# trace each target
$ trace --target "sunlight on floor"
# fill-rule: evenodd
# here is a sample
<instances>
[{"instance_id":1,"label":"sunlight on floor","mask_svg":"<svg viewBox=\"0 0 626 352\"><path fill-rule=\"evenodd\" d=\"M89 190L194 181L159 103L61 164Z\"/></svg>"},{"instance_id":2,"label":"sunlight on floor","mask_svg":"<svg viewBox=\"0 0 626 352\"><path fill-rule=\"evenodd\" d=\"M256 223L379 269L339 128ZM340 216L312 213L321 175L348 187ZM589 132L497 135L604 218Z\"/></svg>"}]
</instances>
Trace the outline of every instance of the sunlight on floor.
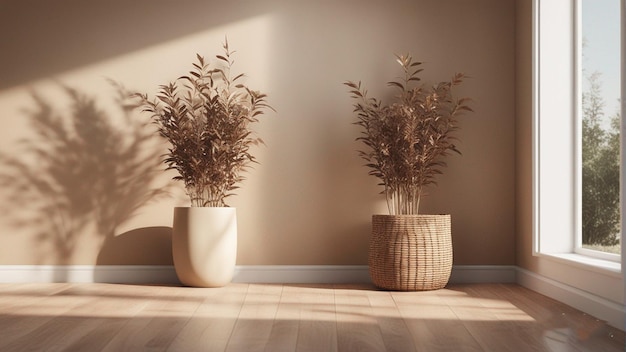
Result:
<instances>
[{"instance_id":1,"label":"sunlight on floor","mask_svg":"<svg viewBox=\"0 0 626 352\"><path fill-rule=\"evenodd\" d=\"M166 286L98 284L2 284L0 288L0 328L0 348L37 347L51 342L71 346L95 345L115 349L141 348L154 345L182 350L207 343L215 343L219 350L246 349L252 344L273 347L285 344L292 350L324 344L327 348L366 346L371 350L428 350L432 349L457 350L461 346L478 350L500 350L595 351L620 351L625 334L592 317L517 285L459 285L436 291L420 292L397 292L379 291L370 286L246 284L233 284L214 289Z\"/></svg>"}]
</instances>

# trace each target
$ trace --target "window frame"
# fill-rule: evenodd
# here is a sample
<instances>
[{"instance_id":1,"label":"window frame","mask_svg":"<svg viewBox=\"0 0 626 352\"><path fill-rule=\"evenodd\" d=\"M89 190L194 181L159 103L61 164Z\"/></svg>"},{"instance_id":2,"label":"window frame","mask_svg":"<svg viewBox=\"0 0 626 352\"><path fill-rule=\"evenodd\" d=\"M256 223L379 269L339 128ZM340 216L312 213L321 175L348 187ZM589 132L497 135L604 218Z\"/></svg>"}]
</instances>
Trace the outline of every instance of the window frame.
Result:
<instances>
[{"instance_id":1,"label":"window frame","mask_svg":"<svg viewBox=\"0 0 626 352\"><path fill-rule=\"evenodd\" d=\"M563 260L595 266L598 260L613 262L609 266L611 271L621 272L622 256L582 248L581 211L582 160L581 147L582 126L581 85L582 44L580 0L553 0L547 1L533 0L533 192L533 256L545 255ZM621 0L621 24L624 29L625 0ZM622 122L624 118L624 89L622 89ZM621 163L621 184L624 184L624 164ZM622 60L622 87L624 87L624 60ZM624 39L622 35L621 51L624 52ZM620 199L624 199L624 192L622 187ZM624 122L620 134L624 135ZM601 269L606 269L606 265L600 265ZM625 147L622 142L622 156ZM542 119L541 115L550 117Z\"/></svg>"}]
</instances>

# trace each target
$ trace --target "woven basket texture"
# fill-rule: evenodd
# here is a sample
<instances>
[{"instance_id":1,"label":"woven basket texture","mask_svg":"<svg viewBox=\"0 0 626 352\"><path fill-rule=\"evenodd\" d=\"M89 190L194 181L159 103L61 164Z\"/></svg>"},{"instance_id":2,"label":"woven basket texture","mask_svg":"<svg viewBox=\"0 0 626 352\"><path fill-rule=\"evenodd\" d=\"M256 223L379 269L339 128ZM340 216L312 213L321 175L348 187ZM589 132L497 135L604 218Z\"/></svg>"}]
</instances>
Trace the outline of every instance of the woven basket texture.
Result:
<instances>
[{"instance_id":1,"label":"woven basket texture","mask_svg":"<svg viewBox=\"0 0 626 352\"><path fill-rule=\"evenodd\" d=\"M453 255L451 233L451 215L372 215L372 230L368 258L369 270L372 281L377 287L388 290L407 291L432 290L443 288L448 282L452 267Z\"/></svg>"}]
</instances>

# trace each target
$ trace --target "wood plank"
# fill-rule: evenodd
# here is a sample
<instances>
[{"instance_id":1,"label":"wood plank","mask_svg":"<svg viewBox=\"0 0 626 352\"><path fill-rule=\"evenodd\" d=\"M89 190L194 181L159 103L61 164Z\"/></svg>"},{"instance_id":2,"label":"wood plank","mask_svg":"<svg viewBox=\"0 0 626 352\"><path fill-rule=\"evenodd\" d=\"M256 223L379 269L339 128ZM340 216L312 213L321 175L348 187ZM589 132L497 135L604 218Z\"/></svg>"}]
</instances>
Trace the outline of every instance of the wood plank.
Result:
<instances>
[{"instance_id":1,"label":"wood plank","mask_svg":"<svg viewBox=\"0 0 626 352\"><path fill-rule=\"evenodd\" d=\"M502 285L500 290L494 291L531 316L536 320L534 328L541 332L543 343L550 349L578 349L584 351L618 351L623 352L626 345L624 332L612 327L597 319L562 303L518 285Z\"/></svg>"},{"instance_id":2,"label":"wood plank","mask_svg":"<svg viewBox=\"0 0 626 352\"><path fill-rule=\"evenodd\" d=\"M54 342L57 334L55 334L54 321L67 315L74 307L86 304L85 300L77 299L68 293L71 288L70 284L44 284L41 290L34 291L21 286L12 296L14 300L22 302L3 307L0 316L0 350L4 351L21 350L20 346L44 343L48 341Z\"/></svg>"},{"instance_id":3,"label":"wood plank","mask_svg":"<svg viewBox=\"0 0 626 352\"><path fill-rule=\"evenodd\" d=\"M298 304L300 308L300 318L296 351L309 352L325 351L332 352L337 351L337 326L335 298L335 293L332 285L316 285L298 290Z\"/></svg>"},{"instance_id":4,"label":"wood plank","mask_svg":"<svg viewBox=\"0 0 626 352\"><path fill-rule=\"evenodd\" d=\"M203 293L202 289L197 289L185 287L153 287L154 294L148 297L145 305L130 319L126 320L125 324L102 350L115 352L122 351L163 351L171 344L179 332L185 325L202 301L197 296Z\"/></svg>"},{"instance_id":5,"label":"wood plank","mask_svg":"<svg viewBox=\"0 0 626 352\"><path fill-rule=\"evenodd\" d=\"M417 350L422 351L458 351L460 345L464 351L484 351L478 343L466 328L462 322L440 296L441 291L425 291L421 292L401 292L391 293L410 332Z\"/></svg>"},{"instance_id":6,"label":"wood plank","mask_svg":"<svg viewBox=\"0 0 626 352\"><path fill-rule=\"evenodd\" d=\"M514 347L520 346L537 351L542 351L546 350L544 339L545 330L539 325L533 317L506 299L506 293L501 292L505 286L498 284L486 284L481 286L469 285L462 286L463 291L470 297L482 314L487 316L475 324L484 328L478 331L468 326L471 321L467 315L466 319L468 328L482 345L501 349L510 345ZM498 326L490 327L488 323L488 319L499 322ZM495 338L492 334L498 334Z\"/></svg>"},{"instance_id":7,"label":"wood plank","mask_svg":"<svg viewBox=\"0 0 626 352\"><path fill-rule=\"evenodd\" d=\"M65 335L67 339L65 343L66 349L71 351L98 350L103 350L127 323L131 319L137 315L147 304L145 298L153 296L155 292L154 287L148 286L92 284L81 286L82 294L86 295L91 294L99 298L87 310L74 312L80 319L81 329L69 336Z\"/></svg>"},{"instance_id":8,"label":"wood plank","mask_svg":"<svg viewBox=\"0 0 626 352\"><path fill-rule=\"evenodd\" d=\"M381 331L378 325L378 322L374 316L367 292L352 286L343 286L335 288L335 296L337 327L337 338L338 350L343 351L385 351L385 346Z\"/></svg>"},{"instance_id":9,"label":"wood plank","mask_svg":"<svg viewBox=\"0 0 626 352\"><path fill-rule=\"evenodd\" d=\"M282 289L282 285L273 285L260 284L249 286L245 299L226 349L226 351L232 352L241 351L264 351L265 347L268 342L271 333L281 296Z\"/></svg>"},{"instance_id":10,"label":"wood plank","mask_svg":"<svg viewBox=\"0 0 626 352\"><path fill-rule=\"evenodd\" d=\"M265 346L264 350L269 352L294 351L296 350L299 326L301 317L301 311L303 304L301 293L305 289L293 286L283 286L281 293L280 300L272 327L268 342Z\"/></svg>"},{"instance_id":11,"label":"wood plank","mask_svg":"<svg viewBox=\"0 0 626 352\"><path fill-rule=\"evenodd\" d=\"M68 290L71 286L71 284L64 283L42 284L0 284L0 312L5 313L20 311L23 309L27 309L28 306L34 306L41 303L41 299L46 299L52 296L58 295L62 292Z\"/></svg>"},{"instance_id":12,"label":"wood plank","mask_svg":"<svg viewBox=\"0 0 626 352\"><path fill-rule=\"evenodd\" d=\"M248 284L231 284L221 288L213 288L206 291L204 300L192 315L191 318L179 333L168 349L170 351L224 351L228 343L244 302L248 288Z\"/></svg>"},{"instance_id":13,"label":"wood plank","mask_svg":"<svg viewBox=\"0 0 626 352\"><path fill-rule=\"evenodd\" d=\"M465 327L482 348L487 351L513 351L525 345L531 350L538 351L545 350L540 339L527 340L529 336L520 334L520 330L534 320L513 305L496 297L487 297L483 294L475 292L472 295L469 291L471 286L452 286L447 289L439 292L440 297L463 323ZM497 285L490 289L497 289Z\"/></svg>"},{"instance_id":14,"label":"wood plank","mask_svg":"<svg viewBox=\"0 0 626 352\"><path fill-rule=\"evenodd\" d=\"M381 331L386 351L396 351L400 352L409 351L414 351L416 347L411 337L411 334L405 321L402 316L400 311L394 300L389 292L381 291L368 291L367 295L374 315Z\"/></svg>"}]
</instances>

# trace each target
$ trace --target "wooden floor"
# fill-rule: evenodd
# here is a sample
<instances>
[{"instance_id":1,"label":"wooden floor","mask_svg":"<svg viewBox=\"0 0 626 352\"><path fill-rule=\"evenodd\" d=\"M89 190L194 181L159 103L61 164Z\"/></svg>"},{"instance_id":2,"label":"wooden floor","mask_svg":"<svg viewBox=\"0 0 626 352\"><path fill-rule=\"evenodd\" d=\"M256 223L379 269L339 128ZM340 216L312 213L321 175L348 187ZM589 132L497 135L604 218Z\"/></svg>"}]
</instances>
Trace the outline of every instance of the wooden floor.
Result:
<instances>
[{"instance_id":1,"label":"wooden floor","mask_svg":"<svg viewBox=\"0 0 626 352\"><path fill-rule=\"evenodd\" d=\"M517 285L501 284L459 285L436 291L407 293L379 291L364 285L289 285L233 284L223 288L211 289L159 286L103 284L1 284L0 289L0 351L311 351L624 351L624 333L574 309Z\"/></svg>"}]
</instances>

